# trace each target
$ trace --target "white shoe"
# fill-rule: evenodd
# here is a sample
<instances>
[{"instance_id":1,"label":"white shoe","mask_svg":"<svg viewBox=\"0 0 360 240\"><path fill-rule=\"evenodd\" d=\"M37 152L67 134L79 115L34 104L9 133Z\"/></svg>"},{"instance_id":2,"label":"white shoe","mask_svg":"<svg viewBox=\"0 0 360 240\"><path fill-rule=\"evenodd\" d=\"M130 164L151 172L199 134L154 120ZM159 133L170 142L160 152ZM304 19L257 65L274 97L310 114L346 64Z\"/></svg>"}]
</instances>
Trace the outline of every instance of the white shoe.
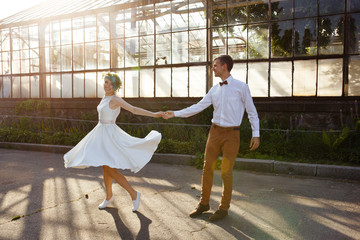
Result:
<instances>
[{"instance_id":1,"label":"white shoe","mask_svg":"<svg viewBox=\"0 0 360 240\"><path fill-rule=\"evenodd\" d=\"M99 209L103 209L107 207L107 205L111 203L114 199L114 196L112 196L110 200L106 200L106 198L98 207Z\"/></svg>"},{"instance_id":2,"label":"white shoe","mask_svg":"<svg viewBox=\"0 0 360 240\"><path fill-rule=\"evenodd\" d=\"M141 193L139 192L137 192L137 195L136 200L133 200L133 207L132 211L134 212L135 211L139 208L140 200Z\"/></svg>"}]
</instances>

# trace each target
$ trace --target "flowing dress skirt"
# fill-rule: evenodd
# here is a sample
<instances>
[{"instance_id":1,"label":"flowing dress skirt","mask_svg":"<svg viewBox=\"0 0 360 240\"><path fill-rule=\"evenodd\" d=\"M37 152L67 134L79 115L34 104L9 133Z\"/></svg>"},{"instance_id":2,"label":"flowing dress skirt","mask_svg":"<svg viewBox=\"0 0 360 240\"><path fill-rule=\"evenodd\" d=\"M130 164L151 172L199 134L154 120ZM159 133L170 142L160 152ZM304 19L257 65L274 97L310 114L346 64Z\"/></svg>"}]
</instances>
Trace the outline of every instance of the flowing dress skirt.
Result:
<instances>
[{"instance_id":1,"label":"flowing dress skirt","mask_svg":"<svg viewBox=\"0 0 360 240\"><path fill-rule=\"evenodd\" d=\"M137 172L145 166L151 159L161 139L161 134L153 129L145 138L139 138L131 136L124 131L115 124L104 124L99 122L94 129L89 132L76 146L64 155L65 168L84 168L92 166L94 167L106 165L112 168L123 169L129 169L133 172Z\"/></svg>"}]
</instances>

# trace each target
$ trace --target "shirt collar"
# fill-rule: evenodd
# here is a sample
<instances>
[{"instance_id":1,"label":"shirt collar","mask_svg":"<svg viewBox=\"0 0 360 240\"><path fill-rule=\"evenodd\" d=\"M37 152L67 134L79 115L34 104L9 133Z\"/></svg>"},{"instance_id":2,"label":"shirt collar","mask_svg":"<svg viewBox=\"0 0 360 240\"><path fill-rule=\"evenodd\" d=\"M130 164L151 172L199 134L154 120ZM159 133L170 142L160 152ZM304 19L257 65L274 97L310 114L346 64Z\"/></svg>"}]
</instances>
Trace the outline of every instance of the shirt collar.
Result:
<instances>
[{"instance_id":1,"label":"shirt collar","mask_svg":"<svg viewBox=\"0 0 360 240\"><path fill-rule=\"evenodd\" d=\"M231 81L233 78L231 74L228 78L223 81L220 82L223 82L227 81L229 85Z\"/></svg>"}]
</instances>

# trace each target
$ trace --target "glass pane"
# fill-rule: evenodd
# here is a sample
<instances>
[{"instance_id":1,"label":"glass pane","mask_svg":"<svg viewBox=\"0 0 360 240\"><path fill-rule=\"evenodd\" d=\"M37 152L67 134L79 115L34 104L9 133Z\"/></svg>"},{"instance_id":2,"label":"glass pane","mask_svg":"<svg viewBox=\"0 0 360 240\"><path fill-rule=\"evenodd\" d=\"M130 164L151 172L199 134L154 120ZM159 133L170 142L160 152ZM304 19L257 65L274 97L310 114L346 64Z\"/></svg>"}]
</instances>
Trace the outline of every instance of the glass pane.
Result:
<instances>
[{"instance_id":1,"label":"glass pane","mask_svg":"<svg viewBox=\"0 0 360 240\"><path fill-rule=\"evenodd\" d=\"M234 59L246 59L247 55L247 49L246 45L247 39L247 29L245 26L239 25L241 26L236 26L232 27L232 31L228 31L228 54Z\"/></svg>"},{"instance_id":2,"label":"glass pane","mask_svg":"<svg viewBox=\"0 0 360 240\"><path fill-rule=\"evenodd\" d=\"M360 13L358 14L351 14L349 19L348 26L349 24L348 43L349 49L349 53L355 54L359 54L360 52Z\"/></svg>"},{"instance_id":3,"label":"glass pane","mask_svg":"<svg viewBox=\"0 0 360 240\"><path fill-rule=\"evenodd\" d=\"M178 63L184 63L188 62L188 32L179 32L177 33L173 33L172 42L172 62L173 64Z\"/></svg>"},{"instance_id":4,"label":"glass pane","mask_svg":"<svg viewBox=\"0 0 360 240\"><path fill-rule=\"evenodd\" d=\"M199 28L205 28L206 26L206 18L205 14L206 14L205 2L199 0L197 1L193 1L189 2L189 27L190 29Z\"/></svg>"},{"instance_id":5,"label":"glass pane","mask_svg":"<svg viewBox=\"0 0 360 240\"><path fill-rule=\"evenodd\" d=\"M127 67L134 66L138 66L139 64L139 56L138 54L139 50L138 37L134 38L129 38L125 39L125 66Z\"/></svg>"},{"instance_id":6,"label":"glass pane","mask_svg":"<svg viewBox=\"0 0 360 240\"><path fill-rule=\"evenodd\" d=\"M292 55L292 21L283 21L281 22L276 22L272 23L271 34L271 47L272 57L291 57Z\"/></svg>"},{"instance_id":7,"label":"glass pane","mask_svg":"<svg viewBox=\"0 0 360 240\"><path fill-rule=\"evenodd\" d=\"M12 45L12 50L19 50L20 48L20 37L19 28L17 27L11 29Z\"/></svg>"},{"instance_id":8,"label":"glass pane","mask_svg":"<svg viewBox=\"0 0 360 240\"><path fill-rule=\"evenodd\" d=\"M11 77L9 76L4 76L3 79L3 97L6 98L10 98L11 96Z\"/></svg>"},{"instance_id":9,"label":"glass pane","mask_svg":"<svg viewBox=\"0 0 360 240\"><path fill-rule=\"evenodd\" d=\"M193 67L189 67L189 97L201 97L205 96L206 92L206 67L204 66L195 66Z\"/></svg>"},{"instance_id":10,"label":"glass pane","mask_svg":"<svg viewBox=\"0 0 360 240\"><path fill-rule=\"evenodd\" d=\"M232 74L233 78L237 79L245 83L246 83L247 68L246 63L234 63L233 68L231 71L231 76ZM217 83L220 81L215 82Z\"/></svg>"},{"instance_id":11,"label":"glass pane","mask_svg":"<svg viewBox=\"0 0 360 240\"><path fill-rule=\"evenodd\" d=\"M267 21L269 17L269 5L268 0L248 0L248 14L249 22L256 22L263 21Z\"/></svg>"},{"instance_id":12,"label":"glass pane","mask_svg":"<svg viewBox=\"0 0 360 240\"><path fill-rule=\"evenodd\" d=\"M98 98L102 98L104 96L105 92L103 87L104 81L103 76L104 72L97 72L97 96ZM123 75L124 74L120 75L121 80L123 81ZM123 89L123 84L120 90L121 92Z\"/></svg>"},{"instance_id":13,"label":"glass pane","mask_svg":"<svg viewBox=\"0 0 360 240\"><path fill-rule=\"evenodd\" d=\"M172 97L188 97L188 69L187 67L183 67L181 68L173 68L172 71Z\"/></svg>"},{"instance_id":14,"label":"glass pane","mask_svg":"<svg viewBox=\"0 0 360 240\"><path fill-rule=\"evenodd\" d=\"M70 45L64 45L66 46L61 46L61 57L62 71L71 71L72 69L72 46Z\"/></svg>"},{"instance_id":15,"label":"glass pane","mask_svg":"<svg viewBox=\"0 0 360 240\"><path fill-rule=\"evenodd\" d=\"M38 29L38 25L33 25L29 27L30 46L30 48L38 48L39 46L39 40Z\"/></svg>"},{"instance_id":16,"label":"glass pane","mask_svg":"<svg viewBox=\"0 0 360 240\"><path fill-rule=\"evenodd\" d=\"M21 97L24 98L29 98L30 96L30 87L29 76L22 76L21 79Z\"/></svg>"},{"instance_id":17,"label":"glass pane","mask_svg":"<svg viewBox=\"0 0 360 240\"><path fill-rule=\"evenodd\" d=\"M29 73L29 62L30 64L29 58L30 58L29 54L30 54L28 49L26 50L22 50L21 53L21 73Z\"/></svg>"},{"instance_id":18,"label":"glass pane","mask_svg":"<svg viewBox=\"0 0 360 240\"><path fill-rule=\"evenodd\" d=\"M28 49L30 48L29 37L29 30L28 26L21 26L20 29L20 39L21 49Z\"/></svg>"},{"instance_id":19,"label":"glass pane","mask_svg":"<svg viewBox=\"0 0 360 240\"><path fill-rule=\"evenodd\" d=\"M277 20L277 19L281 20L284 19L288 19L292 18L292 14L293 0L282 0L280 1L272 1L271 6L272 15L272 19Z\"/></svg>"},{"instance_id":20,"label":"glass pane","mask_svg":"<svg viewBox=\"0 0 360 240\"><path fill-rule=\"evenodd\" d=\"M109 14L107 13L102 13L97 15L98 17L97 21L98 29L98 40L106 40L110 39L110 33L109 28L110 30L109 21Z\"/></svg>"},{"instance_id":21,"label":"glass pane","mask_svg":"<svg viewBox=\"0 0 360 240\"><path fill-rule=\"evenodd\" d=\"M317 1L313 0L296 0L295 3L295 18L299 18L315 16L317 15Z\"/></svg>"},{"instance_id":22,"label":"glass pane","mask_svg":"<svg viewBox=\"0 0 360 240\"><path fill-rule=\"evenodd\" d=\"M20 78L19 76L15 76L11 79L13 80L12 87L12 97L15 98L21 98L20 91Z\"/></svg>"},{"instance_id":23,"label":"glass pane","mask_svg":"<svg viewBox=\"0 0 360 240\"><path fill-rule=\"evenodd\" d=\"M51 71L53 72L57 72L61 70L61 62L60 51L60 47L51 47L50 50L50 63Z\"/></svg>"},{"instance_id":24,"label":"glass pane","mask_svg":"<svg viewBox=\"0 0 360 240\"><path fill-rule=\"evenodd\" d=\"M162 33L169 32L171 27L171 13L169 10L170 6L168 2L163 2L161 3L156 3L155 8L157 10L157 14L156 12L155 16L156 32L158 33Z\"/></svg>"},{"instance_id":25,"label":"glass pane","mask_svg":"<svg viewBox=\"0 0 360 240\"><path fill-rule=\"evenodd\" d=\"M79 18L74 18L72 22L73 28L73 43L83 43L84 41L84 27L83 18L81 17Z\"/></svg>"},{"instance_id":26,"label":"glass pane","mask_svg":"<svg viewBox=\"0 0 360 240\"><path fill-rule=\"evenodd\" d=\"M50 72L50 60L51 62L50 57L50 49L47 47L44 52L45 52L45 62L46 72Z\"/></svg>"},{"instance_id":27,"label":"glass pane","mask_svg":"<svg viewBox=\"0 0 360 240\"><path fill-rule=\"evenodd\" d=\"M39 79L39 75L32 75L34 76L30 76L31 86L31 98L39 98L40 96L40 88Z\"/></svg>"},{"instance_id":28,"label":"glass pane","mask_svg":"<svg viewBox=\"0 0 360 240\"><path fill-rule=\"evenodd\" d=\"M188 1L179 0L175 0L171 2L172 12L172 31L178 31L187 30L188 28Z\"/></svg>"},{"instance_id":29,"label":"glass pane","mask_svg":"<svg viewBox=\"0 0 360 240\"><path fill-rule=\"evenodd\" d=\"M266 24L262 24L260 25L249 25L248 32L248 50L249 58L254 59L268 58L269 56L269 51L268 47L269 35L268 25Z\"/></svg>"},{"instance_id":30,"label":"glass pane","mask_svg":"<svg viewBox=\"0 0 360 240\"><path fill-rule=\"evenodd\" d=\"M73 60L74 70L83 70L84 68L84 45L82 44L76 44L78 45L73 45L73 49L74 51L73 56Z\"/></svg>"},{"instance_id":31,"label":"glass pane","mask_svg":"<svg viewBox=\"0 0 360 240\"><path fill-rule=\"evenodd\" d=\"M154 8L153 3L149 1L149 4L147 5L139 6L137 10L137 13L139 21L140 35L149 35L154 33L154 20L153 22L154 16Z\"/></svg>"},{"instance_id":32,"label":"glass pane","mask_svg":"<svg viewBox=\"0 0 360 240\"><path fill-rule=\"evenodd\" d=\"M270 96L273 97L280 97L291 96L292 94L292 62L288 61L290 62L272 62L271 64L270 85Z\"/></svg>"},{"instance_id":33,"label":"glass pane","mask_svg":"<svg viewBox=\"0 0 360 240\"><path fill-rule=\"evenodd\" d=\"M143 66L154 65L154 37L152 36L141 36L140 39L140 65Z\"/></svg>"},{"instance_id":34,"label":"glass pane","mask_svg":"<svg viewBox=\"0 0 360 240\"><path fill-rule=\"evenodd\" d=\"M293 95L296 96L315 96L316 90L316 60L307 60L303 61L294 61L294 76Z\"/></svg>"},{"instance_id":35,"label":"glass pane","mask_svg":"<svg viewBox=\"0 0 360 240\"><path fill-rule=\"evenodd\" d=\"M156 69L156 90L155 97L170 97L171 93L171 68L158 68L160 69Z\"/></svg>"},{"instance_id":36,"label":"glass pane","mask_svg":"<svg viewBox=\"0 0 360 240\"><path fill-rule=\"evenodd\" d=\"M45 42L45 47L49 47L50 45L50 22L48 23L43 23L45 24L44 29L45 27L45 33L44 35L46 36L44 36L45 40L44 38ZM42 43L42 45L41 48L43 45Z\"/></svg>"},{"instance_id":37,"label":"glass pane","mask_svg":"<svg viewBox=\"0 0 360 240\"><path fill-rule=\"evenodd\" d=\"M60 74L52 74L51 77L51 98L60 98L61 96L61 83Z\"/></svg>"},{"instance_id":38,"label":"glass pane","mask_svg":"<svg viewBox=\"0 0 360 240\"><path fill-rule=\"evenodd\" d=\"M343 13L344 11L345 5L345 1L343 0L331 0L331 3L329 3L329 0L319 0L319 14L322 15L334 14L339 13Z\"/></svg>"},{"instance_id":39,"label":"glass pane","mask_svg":"<svg viewBox=\"0 0 360 240\"><path fill-rule=\"evenodd\" d=\"M215 0L211 1L213 2L212 21L212 25L215 27L222 26L226 26L227 24L226 4L226 0Z\"/></svg>"},{"instance_id":40,"label":"glass pane","mask_svg":"<svg viewBox=\"0 0 360 240\"><path fill-rule=\"evenodd\" d=\"M319 49L320 54L341 54L343 53L344 23L344 18L341 14L340 16L332 16L320 19L319 28L319 43L320 51Z\"/></svg>"},{"instance_id":41,"label":"glass pane","mask_svg":"<svg viewBox=\"0 0 360 240\"><path fill-rule=\"evenodd\" d=\"M89 72L85 73L85 97L90 98L96 98L96 72Z\"/></svg>"},{"instance_id":42,"label":"glass pane","mask_svg":"<svg viewBox=\"0 0 360 240\"><path fill-rule=\"evenodd\" d=\"M86 43L85 46L85 68L88 69L96 69L97 65L97 56L96 43Z\"/></svg>"},{"instance_id":43,"label":"glass pane","mask_svg":"<svg viewBox=\"0 0 360 240\"><path fill-rule=\"evenodd\" d=\"M129 71L125 71L125 97L140 97L138 96L139 88L139 71L137 70L131 71L131 70Z\"/></svg>"},{"instance_id":44,"label":"glass pane","mask_svg":"<svg viewBox=\"0 0 360 240\"><path fill-rule=\"evenodd\" d=\"M170 34L160 34L162 35L157 35L156 44L156 65L169 64L171 64L171 39Z\"/></svg>"},{"instance_id":45,"label":"glass pane","mask_svg":"<svg viewBox=\"0 0 360 240\"><path fill-rule=\"evenodd\" d=\"M226 39L227 33L226 28L215 28L213 29L212 30L212 46L213 58L215 58L221 55L227 54L226 53Z\"/></svg>"},{"instance_id":46,"label":"glass pane","mask_svg":"<svg viewBox=\"0 0 360 240\"><path fill-rule=\"evenodd\" d=\"M204 62L206 59L206 50L207 52L206 43L206 29L202 30L189 31L189 62Z\"/></svg>"},{"instance_id":47,"label":"glass pane","mask_svg":"<svg viewBox=\"0 0 360 240\"><path fill-rule=\"evenodd\" d=\"M2 29L1 32L1 37L2 41L1 48L2 51L10 51L10 33L8 29Z\"/></svg>"},{"instance_id":48,"label":"glass pane","mask_svg":"<svg viewBox=\"0 0 360 240\"><path fill-rule=\"evenodd\" d=\"M348 92L348 96L360 96L360 56L352 56L350 57L349 66L349 75Z\"/></svg>"},{"instance_id":49,"label":"glass pane","mask_svg":"<svg viewBox=\"0 0 360 240\"><path fill-rule=\"evenodd\" d=\"M251 93L252 97L267 97L268 95L268 62L260 62L256 63L248 63L248 83Z\"/></svg>"},{"instance_id":50,"label":"glass pane","mask_svg":"<svg viewBox=\"0 0 360 240\"><path fill-rule=\"evenodd\" d=\"M39 72L39 49L30 49L30 71L31 73L38 72Z\"/></svg>"},{"instance_id":51,"label":"glass pane","mask_svg":"<svg viewBox=\"0 0 360 240\"><path fill-rule=\"evenodd\" d=\"M60 45L60 22L58 21L53 21L52 23L51 21L50 44L52 46L56 46Z\"/></svg>"},{"instance_id":52,"label":"glass pane","mask_svg":"<svg viewBox=\"0 0 360 240\"><path fill-rule=\"evenodd\" d=\"M12 72L13 74L20 73L20 51L13 51L12 54Z\"/></svg>"},{"instance_id":53,"label":"glass pane","mask_svg":"<svg viewBox=\"0 0 360 240\"><path fill-rule=\"evenodd\" d=\"M154 97L154 69L141 69L140 72L140 97Z\"/></svg>"},{"instance_id":54,"label":"glass pane","mask_svg":"<svg viewBox=\"0 0 360 240\"><path fill-rule=\"evenodd\" d=\"M93 42L97 40L96 37L96 15L92 15L90 16L85 16L85 42Z\"/></svg>"},{"instance_id":55,"label":"glass pane","mask_svg":"<svg viewBox=\"0 0 360 240\"><path fill-rule=\"evenodd\" d=\"M317 53L316 49L317 45L317 39L316 41L317 36L316 31L316 22L317 24L316 18L312 18L314 19L306 19L296 20L295 23L295 43L294 49L295 47L295 56L316 55Z\"/></svg>"},{"instance_id":56,"label":"glass pane","mask_svg":"<svg viewBox=\"0 0 360 240\"><path fill-rule=\"evenodd\" d=\"M112 51L111 58L112 56L111 62L112 68L123 68L124 66L125 61L124 50L124 39L117 39L119 40L112 41Z\"/></svg>"},{"instance_id":57,"label":"glass pane","mask_svg":"<svg viewBox=\"0 0 360 240\"><path fill-rule=\"evenodd\" d=\"M320 60L319 58L318 63L318 90L317 95L320 96L341 96L342 94L343 72L343 63L342 59L328 59Z\"/></svg>"},{"instance_id":58,"label":"glass pane","mask_svg":"<svg viewBox=\"0 0 360 240\"><path fill-rule=\"evenodd\" d=\"M71 44L71 20L69 19L64 19L66 20L61 20L61 44Z\"/></svg>"},{"instance_id":59,"label":"glass pane","mask_svg":"<svg viewBox=\"0 0 360 240\"><path fill-rule=\"evenodd\" d=\"M115 29L114 34L113 32L115 38L125 37L125 33L124 12L125 11L121 10L117 12L114 18L115 18Z\"/></svg>"},{"instance_id":60,"label":"glass pane","mask_svg":"<svg viewBox=\"0 0 360 240\"><path fill-rule=\"evenodd\" d=\"M84 74L82 73L78 73L73 75L73 90L74 98L80 98L84 97Z\"/></svg>"},{"instance_id":61,"label":"glass pane","mask_svg":"<svg viewBox=\"0 0 360 240\"><path fill-rule=\"evenodd\" d=\"M246 23L247 21L247 7L246 0L229 0L228 3L228 19L229 25L235 24L239 24Z\"/></svg>"},{"instance_id":62,"label":"glass pane","mask_svg":"<svg viewBox=\"0 0 360 240\"><path fill-rule=\"evenodd\" d=\"M351 10L349 11L353 12L360 11L360 0L347 0L347 6L348 4L347 11Z\"/></svg>"},{"instance_id":63,"label":"glass pane","mask_svg":"<svg viewBox=\"0 0 360 240\"><path fill-rule=\"evenodd\" d=\"M128 37L137 36L139 35L138 28L138 24L136 16L136 8L130 8L125 10L125 36Z\"/></svg>"},{"instance_id":64,"label":"glass pane","mask_svg":"<svg viewBox=\"0 0 360 240\"><path fill-rule=\"evenodd\" d=\"M98 43L99 58L98 67L99 69L110 68L110 45L109 41L102 41Z\"/></svg>"},{"instance_id":65,"label":"glass pane","mask_svg":"<svg viewBox=\"0 0 360 240\"><path fill-rule=\"evenodd\" d=\"M10 74L11 69L10 58L10 52L2 52L2 66L3 70L2 74Z\"/></svg>"},{"instance_id":66,"label":"glass pane","mask_svg":"<svg viewBox=\"0 0 360 240\"><path fill-rule=\"evenodd\" d=\"M62 74L62 98L72 98L72 74Z\"/></svg>"},{"instance_id":67,"label":"glass pane","mask_svg":"<svg viewBox=\"0 0 360 240\"><path fill-rule=\"evenodd\" d=\"M50 98L51 84L51 79L50 75L46 75L45 78L45 89L46 87L45 96L46 98Z\"/></svg>"}]
</instances>

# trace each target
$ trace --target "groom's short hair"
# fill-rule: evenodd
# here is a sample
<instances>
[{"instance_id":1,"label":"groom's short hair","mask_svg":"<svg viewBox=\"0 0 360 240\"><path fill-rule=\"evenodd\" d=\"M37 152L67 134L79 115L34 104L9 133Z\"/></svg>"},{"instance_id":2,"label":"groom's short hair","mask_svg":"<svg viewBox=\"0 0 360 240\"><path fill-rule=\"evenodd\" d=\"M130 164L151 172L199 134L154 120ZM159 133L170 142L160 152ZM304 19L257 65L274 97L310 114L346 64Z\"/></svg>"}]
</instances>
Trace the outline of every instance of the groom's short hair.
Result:
<instances>
[{"instance_id":1,"label":"groom's short hair","mask_svg":"<svg viewBox=\"0 0 360 240\"><path fill-rule=\"evenodd\" d=\"M227 68L229 72L232 70L233 66L233 58L232 60L231 56L227 55L220 55L220 56L214 59L214 61L217 60L219 60L222 65L225 64L227 65Z\"/></svg>"}]
</instances>

